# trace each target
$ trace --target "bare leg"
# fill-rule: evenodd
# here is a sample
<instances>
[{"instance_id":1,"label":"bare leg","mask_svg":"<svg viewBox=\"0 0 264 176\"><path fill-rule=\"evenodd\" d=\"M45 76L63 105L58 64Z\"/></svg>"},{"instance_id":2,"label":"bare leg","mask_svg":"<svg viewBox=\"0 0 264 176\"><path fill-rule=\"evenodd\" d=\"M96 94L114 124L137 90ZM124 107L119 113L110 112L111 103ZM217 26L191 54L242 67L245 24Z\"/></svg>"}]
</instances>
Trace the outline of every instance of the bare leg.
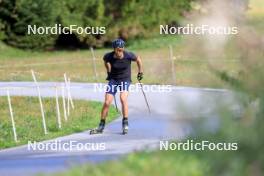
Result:
<instances>
[{"instance_id":1,"label":"bare leg","mask_svg":"<svg viewBox=\"0 0 264 176\"><path fill-rule=\"evenodd\" d=\"M105 96L105 100L101 113L101 119L106 119L107 115L108 115L108 111L114 97L112 94L106 93Z\"/></svg>"},{"instance_id":2,"label":"bare leg","mask_svg":"<svg viewBox=\"0 0 264 176\"><path fill-rule=\"evenodd\" d=\"M107 116L109 108L113 99L113 95L106 93L105 96L105 100L101 113L101 118L98 128L94 129L93 128L90 132L91 136L93 134L99 134L103 132L105 125L105 120Z\"/></svg>"},{"instance_id":3,"label":"bare leg","mask_svg":"<svg viewBox=\"0 0 264 176\"><path fill-rule=\"evenodd\" d=\"M120 92L120 99L122 106L122 113L124 118L128 118L128 102L127 104L128 91L122 91L124 92Z\"/></svg>"}]
</instances>

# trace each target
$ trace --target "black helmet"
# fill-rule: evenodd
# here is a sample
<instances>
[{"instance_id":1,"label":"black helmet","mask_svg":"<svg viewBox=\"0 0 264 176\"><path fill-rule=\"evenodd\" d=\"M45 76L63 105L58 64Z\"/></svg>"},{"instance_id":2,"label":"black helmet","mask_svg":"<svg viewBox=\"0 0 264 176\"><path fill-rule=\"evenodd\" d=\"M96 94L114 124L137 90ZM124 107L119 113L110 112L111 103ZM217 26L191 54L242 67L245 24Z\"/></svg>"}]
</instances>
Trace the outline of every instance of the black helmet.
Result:
<instances>
[{"instance_id":1,"label":"black helmet","mask_svg":"<svg viewBox=\"0 0 264 176\"><path fill-rule=\"evenodd\" d=\"M124 48L125 44L125 42L121 39L115 39L112 43L112 47L115 48Z\"/></svg>"}]
</instances>

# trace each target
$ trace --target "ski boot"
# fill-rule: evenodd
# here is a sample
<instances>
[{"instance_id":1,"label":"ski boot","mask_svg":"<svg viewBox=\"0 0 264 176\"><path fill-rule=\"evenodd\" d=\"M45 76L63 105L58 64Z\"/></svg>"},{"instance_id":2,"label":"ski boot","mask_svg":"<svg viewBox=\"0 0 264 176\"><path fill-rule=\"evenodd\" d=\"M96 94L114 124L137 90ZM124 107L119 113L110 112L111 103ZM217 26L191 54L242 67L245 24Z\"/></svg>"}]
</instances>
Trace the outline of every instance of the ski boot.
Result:
<instances>
[{"instance_id":1,"label":"ski boot","mask_svg":"<svg viewBox=\"0 0 264 176\"><path fill-rule=\"evenodd\" d=\"M105 122L103 121L102 120L99 124L99 126L97 128L93 129L90 131L90 135L96 134L100 134L103 133L104 128L105 126Z\"/></svg>"},{"instance_id":2,"label":"ski boot","mask_svg":"<svg viewBox=\"0 0 264 176\"><path fill-rule=\"evenodd\" d=\"M123 118L122 123L122 127L123 133L124 135L128 133L128 119L127 118Z\"/></svg>"}]
</instances>

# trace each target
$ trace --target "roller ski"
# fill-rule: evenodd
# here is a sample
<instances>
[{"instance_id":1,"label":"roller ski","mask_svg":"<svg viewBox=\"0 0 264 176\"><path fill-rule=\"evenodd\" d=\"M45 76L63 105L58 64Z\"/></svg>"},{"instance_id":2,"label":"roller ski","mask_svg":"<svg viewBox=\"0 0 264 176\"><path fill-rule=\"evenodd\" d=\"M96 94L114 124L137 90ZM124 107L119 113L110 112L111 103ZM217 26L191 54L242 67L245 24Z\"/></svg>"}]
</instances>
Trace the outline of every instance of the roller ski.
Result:
<instances>
[{"instance_id":1,"label":"roller ski","mask_svg":"<svg viewBox=\"0 0 264 176\"><path fill-rule=\"evenodd\" d=\"M121 133L124 135L128 133L128 119L126 118L122 120L122 128L123 132Z\"/></svg>"},{"instance_id":2,"label":"roller ski","mask_svg":"<svg viewBox=\"0 0 264 176\"><path fill-rule=\"evenodd\" d=\"M96 134L100 134L104 132L103 131L105 126L105 121L104 120L100 120L102 121L100 122L98 127L94 129L93 128L90 132L90 135Z\"/></svg>"}]
</instances>

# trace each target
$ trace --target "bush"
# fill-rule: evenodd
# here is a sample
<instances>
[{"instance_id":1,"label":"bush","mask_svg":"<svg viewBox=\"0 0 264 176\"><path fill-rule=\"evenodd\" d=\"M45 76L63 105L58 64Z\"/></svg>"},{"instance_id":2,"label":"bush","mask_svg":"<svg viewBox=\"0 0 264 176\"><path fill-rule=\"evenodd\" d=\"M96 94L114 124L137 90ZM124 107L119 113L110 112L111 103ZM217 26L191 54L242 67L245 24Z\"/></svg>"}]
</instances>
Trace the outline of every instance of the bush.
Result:
<instances>
[{"instance_id":1,"label":"bush","mask_svg":"<svg viewBox=\"0 0 264 176\"><path fill-rule=\"evenodd\" d=\"M20 0L16 1L12 0L2 0L0 8L0 17L5 25L4 29L6 37L4 41L8 44L16 47L28 49L41 48L45 48L50 46L54 44L55 37L51 35L27 35L27 27L30 23L30 25L44 26L49 26L54 24L57 16L54 5L55 5L54 1L50 0L41 0L37 1L31 0Z\"/></svg>"},{"instance_id":2,"label":"bush","mask_svg":"<svg viewBox=\"0 0 264 176\"><path fill-rule=\"evenodd\" d=\"M52 0L2 0L0 3L0 40L4 40L8 44L16 47L28 49L44 49L55 46L59 35L27 35L27 25L46 26L53 26L56 24L60 24L63 26L68 26L74 24L81 27L90 26L106 26L106 34L84 35L74 34L78 40L79 46L85 47L92 46L101 47L106 45L116 37L120 37L126 40L134 39L136 38L153 36L155 32L159 30L159 24L171 24L179 21L183 12L190 9L190 0L155 0L151 1L143 0L89 0L81 2L77 0L54 1Z\"/></svg>"}]
</instances>

